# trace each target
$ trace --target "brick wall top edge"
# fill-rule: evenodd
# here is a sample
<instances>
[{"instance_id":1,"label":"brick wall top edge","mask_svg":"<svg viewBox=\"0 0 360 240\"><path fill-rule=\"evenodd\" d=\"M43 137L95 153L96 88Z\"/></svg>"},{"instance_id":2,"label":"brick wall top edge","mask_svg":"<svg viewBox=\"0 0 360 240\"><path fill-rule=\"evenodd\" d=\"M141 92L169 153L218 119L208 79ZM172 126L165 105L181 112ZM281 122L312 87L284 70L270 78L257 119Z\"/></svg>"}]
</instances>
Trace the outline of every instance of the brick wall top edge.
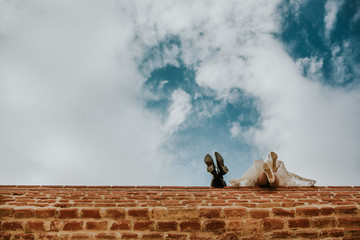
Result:
<instances>
[{"instance_id":1,"label":"brick wall top edge","mask_svg":"<svg viewBox=\"0 0 360 240\"><path fill-rule=\"evenodd\" d=\"M103 185L105 186L100 185L96 186L84 185L0 185L0 188L29 188L27 189L36 188L68 188L91 189L181 189L202 189L207 190L205 189L217 190L221 191L222 190L228 190L235 189L233 190L249 189L253 190L257 189L261 190L262 189L268 189L270 188L248 187L227 187L220 189L204 186L134 186L124 186L118 185L120 186L114 185L115 186L107 185ZM360 186L316 186L310 187L302 186L304 187L298 186L291 186L287 187L274 188L273 190L277 190L300 189L333 189L360 189Z\"/></svg>"}]
</instances>

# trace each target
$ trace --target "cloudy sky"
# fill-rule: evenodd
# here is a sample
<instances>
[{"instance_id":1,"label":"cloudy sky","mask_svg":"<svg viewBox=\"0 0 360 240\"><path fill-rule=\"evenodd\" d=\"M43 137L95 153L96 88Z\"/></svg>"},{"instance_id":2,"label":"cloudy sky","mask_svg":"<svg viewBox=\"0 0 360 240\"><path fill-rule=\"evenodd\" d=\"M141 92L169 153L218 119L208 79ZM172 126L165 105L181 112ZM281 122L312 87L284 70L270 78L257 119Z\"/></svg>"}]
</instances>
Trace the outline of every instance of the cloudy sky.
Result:
<instances>
[{"instance_id":1,"label":"cloudy sky","mask_svg":"<svg viewBox=\"0 0 360 240\"><path fill-rule=\"evenodd\" d=\"M251 165L253 160L266 157L268 151L275 150L291 172L317 180L317 185L360 185L360 2L356 0L326 0L316 1L302 0L182 1L98 1L0 0L0 184L161 185L209 185L210 178L203 160L205 153L221 152L230 171L225 180L240 177Z\"/></svg>"}]
</instances>

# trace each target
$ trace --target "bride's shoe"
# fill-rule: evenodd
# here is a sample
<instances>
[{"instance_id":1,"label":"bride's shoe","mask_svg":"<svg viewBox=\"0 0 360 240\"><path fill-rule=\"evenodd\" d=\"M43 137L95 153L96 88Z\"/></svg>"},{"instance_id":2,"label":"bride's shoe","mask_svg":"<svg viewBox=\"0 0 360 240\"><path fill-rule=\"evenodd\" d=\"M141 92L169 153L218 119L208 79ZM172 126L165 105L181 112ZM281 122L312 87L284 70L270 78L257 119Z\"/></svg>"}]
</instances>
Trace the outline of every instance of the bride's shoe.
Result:
<instances>
[{"instance_id":1,"label":"bride's shoe","mask_svg":"<svg viewBox=\"0 0 360 240\"><path fill-rule=\"evenodd\" d=\"M214 163L212 157L208 154L206 154L204 158L204 162L206 163L207 167L207 171L212 174L215 174L215 168Z\"/></svg>"},{"instance_id":2,"label":"bride's shoe","mask_svg":"<svg viewBox=\"0 0 360 240\"><path fill-rule=\"evenodd\" d=\"M268 154L269 164L272 169L274 173L275 172L276 172L278 168L277 164L276 160L277 161L278 156L275 152L271 152Z\"/></svg>"},{"instance_id":3,"label":"bride's shoe","mask_svg":"<svg viewBox=\"0 0 360 240\"><path fill-rule=\"evenodd\" d=\"M263 169L266 175L269 182L269 183L273 183L275 180L275 176L271 167L266 161L263 165Z\"/></svg>"}]
</instances>

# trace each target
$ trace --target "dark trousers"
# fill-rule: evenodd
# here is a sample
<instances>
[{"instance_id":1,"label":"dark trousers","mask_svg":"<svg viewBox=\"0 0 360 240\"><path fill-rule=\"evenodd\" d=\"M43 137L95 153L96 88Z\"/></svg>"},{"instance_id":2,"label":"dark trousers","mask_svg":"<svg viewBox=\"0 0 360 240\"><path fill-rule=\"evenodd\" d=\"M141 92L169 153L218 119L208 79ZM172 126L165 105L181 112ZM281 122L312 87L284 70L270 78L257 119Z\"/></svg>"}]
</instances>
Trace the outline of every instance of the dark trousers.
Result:
<instances>
[{"instance_id":1,"label":"dark trousers","mask_svg":"<svg viewBox=\"0 0 360 240\"><path fill-rule=\"evenodd\" d=\"M222 188L226 186L226 183L224 179L223 180L223 175L219 173L214 173L213 176L211 183L211 187L220 188Z\"/></svg>"}]
</instances>

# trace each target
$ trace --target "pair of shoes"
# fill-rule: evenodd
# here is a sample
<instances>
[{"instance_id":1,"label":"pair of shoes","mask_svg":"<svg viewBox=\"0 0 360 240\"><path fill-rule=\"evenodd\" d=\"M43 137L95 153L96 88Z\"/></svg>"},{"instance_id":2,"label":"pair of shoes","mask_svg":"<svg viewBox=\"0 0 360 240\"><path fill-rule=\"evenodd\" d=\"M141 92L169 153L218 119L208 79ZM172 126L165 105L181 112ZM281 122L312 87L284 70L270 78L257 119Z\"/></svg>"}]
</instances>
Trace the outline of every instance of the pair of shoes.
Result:
<instances>
[{"instance_id":1,"label":"pair of shoes","mask_svg":"<svg viewBox=\"0 0 360 240\"><path fill-rule=\"evenodd\" d=\"M218 171L216 170L212 157L208 154L205 155L204 160L207 166L207 171L213 175L217 173L221 175L225 175L229 171L227 167L224 164L224 160L222 156L217 152L215 152L215 156L217 164L217 167Z\"/></svg>"}]
</instances>

